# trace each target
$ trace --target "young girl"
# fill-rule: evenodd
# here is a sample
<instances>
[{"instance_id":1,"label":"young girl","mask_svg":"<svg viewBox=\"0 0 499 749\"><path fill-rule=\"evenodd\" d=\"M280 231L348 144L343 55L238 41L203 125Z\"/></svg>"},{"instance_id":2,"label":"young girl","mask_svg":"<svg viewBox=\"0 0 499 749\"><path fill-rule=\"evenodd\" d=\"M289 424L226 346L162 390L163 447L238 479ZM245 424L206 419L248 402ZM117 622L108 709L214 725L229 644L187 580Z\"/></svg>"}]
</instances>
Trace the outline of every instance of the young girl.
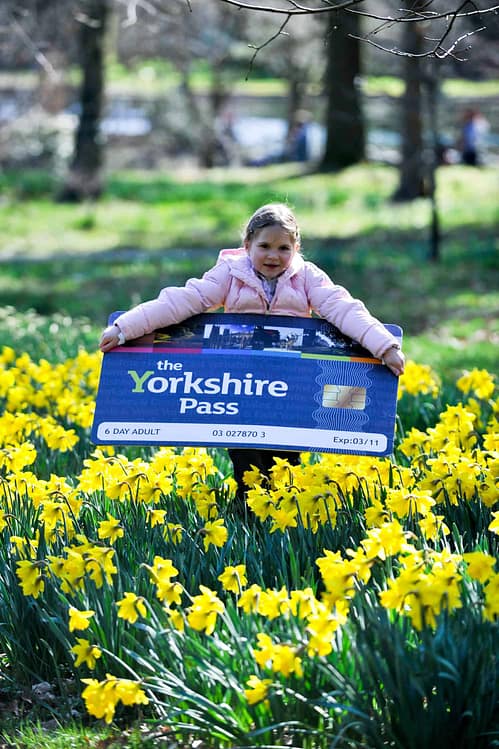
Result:
<instances>
[{"instance_id":1,"label":"young girl","mask_svg":"<svg viewBox=\"0 0 499 749\"><path fill-rule=\"evenodd\" d=\"M162 290L157 299L143 303L121 315L102 334L100 348L104 352L160 328L178 323L194 315L224 306L225 312L267 314L310 317L313 310L319 317L327 320L383 361L396 376L404 371L404 357L397 341L378 320L371 315L361 301L354 299L346 289L334 283L325 273L312 263L305 261L300 253L300 235L295 216L286 205L277 203L262 206L251 217L244 231L242 248L221 251L216 265L205 273L201 279L189 279L184 287L168 287ZM253 465L267 476L275 457L285 458L295 465L298 460L298 453L287 451L271 451L247 449L229 449L234 466L234 475L239 487L239 496L244 497L243 473Z\"/></svg>"}]
</instances>

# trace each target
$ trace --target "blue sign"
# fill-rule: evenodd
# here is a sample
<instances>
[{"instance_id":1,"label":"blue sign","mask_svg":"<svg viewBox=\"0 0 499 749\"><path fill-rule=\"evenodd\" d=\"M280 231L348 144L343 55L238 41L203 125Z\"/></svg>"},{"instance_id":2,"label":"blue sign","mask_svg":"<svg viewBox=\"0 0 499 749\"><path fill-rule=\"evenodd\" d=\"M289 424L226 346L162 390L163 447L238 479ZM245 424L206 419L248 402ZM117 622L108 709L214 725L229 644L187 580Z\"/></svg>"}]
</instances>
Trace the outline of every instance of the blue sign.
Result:
<instances>
[{"instance_id":1,"label":"blue sign","mask_svg":"<svg viewBox=\"0 0 499 749\"><path fill-rule=\"evenodd\" d=\"M140 444L244 447L375 455L382 456L392 453L396 411L398 378L379 360L323 319L243 314L208 313L199 315L116 348L104 355L91 439L96 444ZM403 331L397 326L387 325L387 330L400 339Z\"/></svg>"}]
</instances>

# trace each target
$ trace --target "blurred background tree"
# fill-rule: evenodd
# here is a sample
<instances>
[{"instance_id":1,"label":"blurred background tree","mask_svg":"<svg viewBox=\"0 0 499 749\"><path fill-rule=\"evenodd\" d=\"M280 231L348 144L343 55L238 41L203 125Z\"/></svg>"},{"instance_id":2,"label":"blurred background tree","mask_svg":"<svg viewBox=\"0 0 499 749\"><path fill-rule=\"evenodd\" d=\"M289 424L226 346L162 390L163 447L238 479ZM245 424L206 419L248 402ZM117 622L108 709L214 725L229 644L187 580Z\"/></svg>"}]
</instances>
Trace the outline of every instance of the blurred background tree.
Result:
<instances>
[{"instance_id":1,"label":"blurred background tree","mask_svg":"<svg viewBox=\"0 0 499 749\"><path fill-rule=\"evenodd\" d=\"M109 0L80 0L81 6L76 16L78 23L77 34L78 46L78 61L81 72L81 82L79 94L79 116L75 135L74 150L69 169L58 197L61 201L79 201L90 198L98 198L102 192L102 141L100 133L104 94L105 62L105 47L107 26L110 8Z\"/></svg>"},{"instance_id":2,"label":"blurred background tree","mask_svg":"<svg viewBox=\"0 0 499 749\"><path fill-rule=\"evenodd\" d=\"M327 14L326 19L327 26L326 41L327 59L324 82L324 87L327 101L325 118L326 136L325 151L320 165L323 172L350 166L365 160L365 120L362 108L362 98L360 89L361 71L361 51L360 46L361 22L359 16L345 11L341 11L336 14Z\"/></svg>"}]
</instances>

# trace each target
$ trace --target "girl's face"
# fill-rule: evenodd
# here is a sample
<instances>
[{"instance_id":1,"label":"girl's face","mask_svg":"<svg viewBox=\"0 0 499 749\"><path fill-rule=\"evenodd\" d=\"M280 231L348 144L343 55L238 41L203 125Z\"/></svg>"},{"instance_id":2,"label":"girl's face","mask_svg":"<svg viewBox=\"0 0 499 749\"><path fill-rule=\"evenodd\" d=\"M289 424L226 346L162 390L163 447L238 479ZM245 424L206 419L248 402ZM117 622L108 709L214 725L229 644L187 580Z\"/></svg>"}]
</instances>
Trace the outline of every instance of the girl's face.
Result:
<instances>
[{"instance_id":1,"label":"girl's face","mask_svg":"<svg viewBox=\"0 0 499 749\"><path fill-rule=\"evenodd\" d=\"M271 225L258 230L250 240L246 240L244 245L255 270L262 274L266 279L274 279L289 267L295 254L298 250L298 244L289 233L279 225Z\"/></svg>"}]
</instances>

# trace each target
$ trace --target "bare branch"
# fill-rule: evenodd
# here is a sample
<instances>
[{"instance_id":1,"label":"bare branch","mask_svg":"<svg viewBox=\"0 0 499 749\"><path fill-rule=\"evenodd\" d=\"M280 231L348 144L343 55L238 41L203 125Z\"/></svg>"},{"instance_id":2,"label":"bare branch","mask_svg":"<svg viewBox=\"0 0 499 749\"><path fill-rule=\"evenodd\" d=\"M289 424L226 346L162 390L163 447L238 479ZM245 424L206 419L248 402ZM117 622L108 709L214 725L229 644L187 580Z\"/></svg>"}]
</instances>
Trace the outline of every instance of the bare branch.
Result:
<instances>
[{"instance_id":1,"label":"bare branch","mask_svg":"<svg viewBox=\"0 0 499 749\"><path fill-rule=\"evenodd\" d=\"M476 5L468 0L463 0L461 4L450 14L445 27L440 36L435 38L425 37L426 40L434 43L430 49L420 53L412 53L394 49L389 50L381 45L375 44L369 38L370 34L358 40L361 41L366 41L385 51L389 51L393 54L401 55L407 57L434 57L441 59L451 56L460 61L464 61L463 58L459 58L453 53L460 42L484 28L476 29L461 35L455 40L451 42L447 49L445 47L445 42L450 35L456 22L457 18L461 16L464 8L470 3L476 9ZM414 9L407 10L407 14L411 20L415 20L420 23L429 23L427 9L432 0L428 0L427 4L418 6ZM380 30L386 28L386 23L383 23L371 33L379 33Z\"/></svg>"},{"instance_id":2,"label":"bare branch","mask_svg":"<svg viewBox=\"0 0 499 749\"><path fill-rule=\"evenodd\" d=\"M454 50L461 41L483 30L487 27L481 27L464 34L457 38L454 42L447 50L442 50L443 54L437 51L435 55L437 58L442 59L449 56L453 57L459 61L462 61L466 58L459 58L454 55ZM466 49L470 49L467 46Z\"/></svg>"},{"instance_id":3,"label":"bare branch","mask_svg":"<svg viewBox=\"0 0 499 749\"><path fill-rule=\"evenodd\" d=\"M359 10L355 6L362 4L366 0L345 0L339 3L329 4L325 7L317 8L299 4L293 0L286 0L291 7L264 6L243 0L217 0L221 2L242 9L289 16L312 15L345 10L356 13L374 20L384 21L388 23L413 23L425 21L434 21L451 17L464 18L496 12L499 10L499 5L492 5L486 8L461 11L469 1L465 0L458 11L453 10L418 12L413 11L411 17L406 17L407 9L401 9L399 16L377 14L371 11Z\"/></svg>"},{"instance_id":4,"label":"bare branch","mask_svg":"<svg viewBox=\"0 0 499 749\"><path fill-rule=\"evenodd\" d=\"M246 75L245 80L248 80L250 74L255 60L259 52L274 41L278 37L284 33L284 29L290 20L289 14L277 31L262 44L257 46L255 45L249 45L250 48L254 49L254 53L249 63L248 72Z\"/></svg>"},{"instance_id":5,"label":"bare branch","mask_svg":"<svg viewBox=\"0 0 499 749\"><path fill-rule=\"evenodd\" d=\"M450 56L459 61L465 61L467 58L457 57L454 51L459 43L463 40L483 30L486 27L481 27L462 35L456 39L448 49L443 48L441 42L445 35L437 40L437 43L428 51L421 53L409 53L395 47L389 48L375 42L368 38L359 36L350 35L352 38L364 43L366 43L380 50L397 56L418 58L433 57L439 59L443 59ZM427 37L425 37L430 41L436 41Z\"/></svg>"},{"instance_id":6,"label":"bare branch","mask_svg":"<svg viewBox=\"0 0 499 749\"><path fill-rule=\"evenodd\" d=\"M467 18L490 13L496 13L499 9L499 5L492 5L483 9L476 8L476 5L469 0L464 0L457 9L438 12L434 11L415 10L401 9L399 16L387 16L378 14L371 11L365 11L354 8L347 8L348 11L370 19L388 23L403 23L430 22L438 20L447 20L450 18ZM472 10L463 10L468 4L473 6ZM219 0L219 2L232 2L235 0ZM432 5L432 0L428 0L427 6Z\"/></svg>"},{"instance_id":7,"label":"bare branch","mask_svg":"<svg viewBox=\"0 0 499 749\"><path fill-rule=\"evenodd\" d=\"M348 9L366 0L346 0L319 8L312 8L308 6L299 4L293 0L286 0L291 7L284 8L269 6L264 6L240 0L219 0L219 2L234 6L240 9L244 9L291 16L319 14Z\"/></svg>"},{"instance_id":8,"label":"bare branch","mask_svg":"<svg viewBox=\"0 0 499 749\"><path fill-rule=\"evenodd\" d=\"M378 23L377 27L357 39L383 51L402 56L414 56L444 58L448 56L456 57L456 50L464 40L483 30L483 27L460 35L461 29L455 27L458 21L497 12L499 7L498 3L480 9L474 0L456 0L457 7L451 7L447 10L433 10L435 0L423 0L412 7L400 7L392 14L376 12L366 0L274 0L270 0L264 4L264 0L218 0L218 2L241 10L284 16L284 20L276 33L261 45L250 45L254 52L249 64L248 76L259 52L284 33L284 29L293 17L314 16L325 13L344 12L354 14ZM373 38L395 26L424 24L436 26L440 35L437 39L426 38L428 49L421 53L416 54L408 52L376 42ZM114 0L126 8L128 15L123 25L128 26L136 22L139 9L150 15L170 17L172 0ZM190 0L175 0L180 4L186 6L190 12L195 12L195 4Z\"/></svg>"},{"instance_id":9,"label":"bare branch","mask_svg":"<svg viewBox=\"0 0 499 749\"><path fill-rule=\"evenodd\" d=\"M137 0L131 0L130 2L126 2L127 16L122 25L126 28L127 27L132 25L136 23L137 19Z\"/></svg>"},{"instance_id":10,"label":"bare branch","mask_svg":"<svg viewBox=\"0 0 499 749\"><path fill-rule=\"evenodd\" d=\"M463 2L456 12L456 13L450 20L444 32L438 41L438 47L443 49L443 45L444 41L449 35L456 21L457 17L457 13L467 4L468 0L463 0Z\"/></svg>"},{"instance_id":11,"label":"bare branch","mask_svg":"<svg viewBox=\"0 0 499 749\"><path fill-rule=\"evenodd\" d=\"M25 44L31 51L35 60L50 78L55 81L60 79L60 75L49 60L36 45L13 15L11 17L12 25Z\"/></svg>"},{"instance_id":12,"label":"bare branch","mask_svg":"<svg viewBox=\"0 0 499 749\"><path fill-rule=\"evenodd\" d=\"M117 4L125 6L127 12L127 16L122 24L125 28L134 25L137 21L137 8L140 7L147 13L154 16L158 14L158 9L152 2L148 2L148 0L117 0Z\"/></svg>"},{"instance_id":13,"label":"bare branch","mask_svg":"<svg viewBox=\"0 0 499 749\"><path fill-rule=\"evenodd\" d=\"M390 29L397 24L400 19L392 18L388 20L385 18L380 18L366 12L355 9L355 10L350 11L364 17L368 17L372 20L380 20L381 22L376 28L371 30L367 36L376 35ZM430 6L434 0L427 0L426 7L419 3L415 9L407 9L407 14L420 13L424 8Z\"/></svg>"}]
</instances>

